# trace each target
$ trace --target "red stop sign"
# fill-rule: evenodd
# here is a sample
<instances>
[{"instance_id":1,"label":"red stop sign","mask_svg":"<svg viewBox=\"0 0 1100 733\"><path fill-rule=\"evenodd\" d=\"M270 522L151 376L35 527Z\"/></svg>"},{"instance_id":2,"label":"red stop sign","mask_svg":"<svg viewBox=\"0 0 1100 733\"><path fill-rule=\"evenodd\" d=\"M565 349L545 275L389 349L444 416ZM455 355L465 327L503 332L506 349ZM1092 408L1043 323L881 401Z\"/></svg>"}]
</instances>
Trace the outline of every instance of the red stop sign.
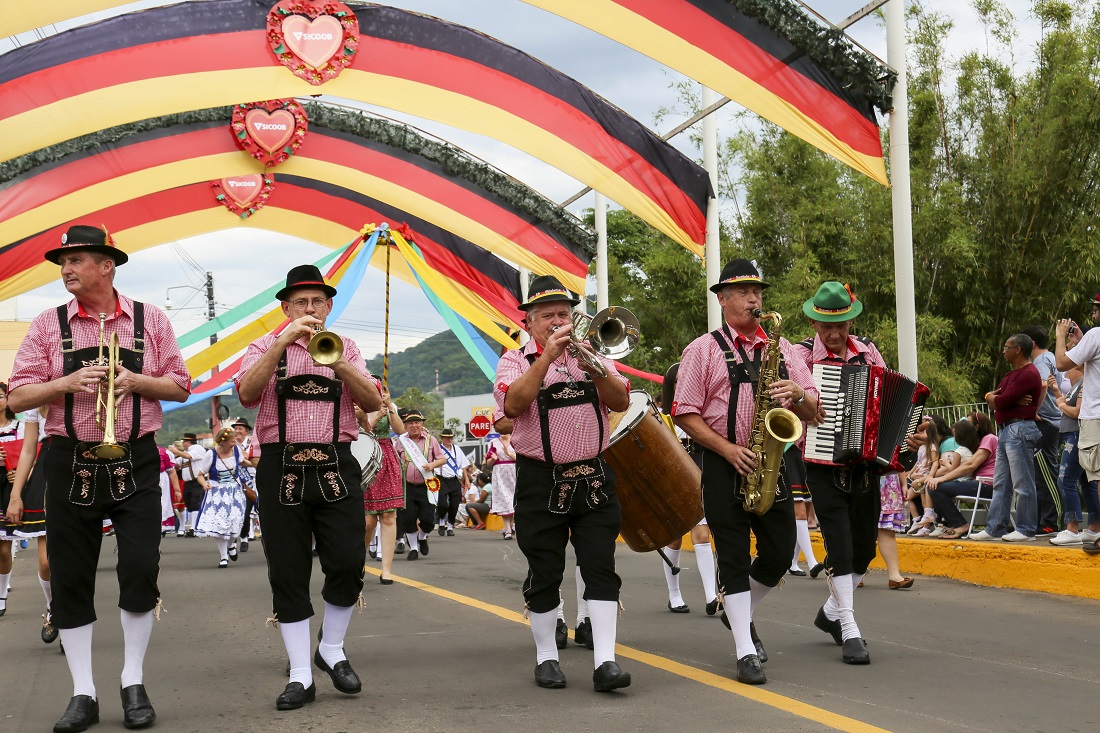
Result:
<instances>
[{"instance_id":1,"label":"red stop sign","mask_svg":"<svg viewBox=\"0 0 1100 733\"><path fill-rule=\"evenodd\" d=\"M488 416L482 415L478 415L473 417L469 423L469 431L472 436L476 438L484 438L492 430L492 423Z\"/></svg>"}]
</instances>

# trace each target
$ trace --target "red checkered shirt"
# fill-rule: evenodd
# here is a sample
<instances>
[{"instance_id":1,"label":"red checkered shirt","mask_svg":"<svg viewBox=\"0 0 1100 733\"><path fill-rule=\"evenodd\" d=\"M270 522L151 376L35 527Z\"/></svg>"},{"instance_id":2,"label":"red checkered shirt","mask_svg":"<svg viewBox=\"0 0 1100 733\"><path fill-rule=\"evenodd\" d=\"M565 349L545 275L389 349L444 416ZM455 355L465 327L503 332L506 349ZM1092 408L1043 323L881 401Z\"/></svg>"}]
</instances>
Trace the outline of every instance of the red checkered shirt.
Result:
<instances>
[{"instance_id":1,"label":"red checkered shirt","mask_svg":"<svg viewBox=\"0 0 1100 733\"><path fill-rule=\"evenodd\" d=\"M310 401L287 399L286 404L286 442L328 443L333 441L332 431L333 403L326 401ZM241 404L250 410L259 406L254 433L255 440L262 444L279 442L278 414L278 400L275 390L276 379L273 373L257 400ZM289 345L286 351L289 377L305 374L317 375L331 379L335 376L331 368L315 365L306 347L308 339L303 338ZM336 442L349 443L357 439L359 430L354 411L354 402L350 391L345 384L340 401L340 434ZM240 382L249 369L270 349L277 337L270 333L249 345L234 381L239 393ZM355 342L344 337L344 358L359 372L367 377L371 377Z\"/></svg>"},{"instance_id":2,"label":"red checkered shirt","mask_svg":"<svg viewBox=\"0 0 1100 733\"><path fill-rule=\"evenodd\" d=\"M17 353L8 389L13 392L23 385L45 383L63 377L63 362L60 327L55 309L51 308L38 315L33 321ZM155 377L169 376L175 384L190 390L191 380L169 320L159 308L145 303L145 349L142 374ZM100 318L84 313L74 297L66 306L75 349L98 346L100 342ZM96 394L80 392L74 394L73 419L77 434L75 438L82 441L101 441L104 433L95 423ZM121 347L125 349L133 349L133 300L115 293L118 303L116 312L107 316L105 333L109 343L112 333L118 333ZM162 427L162 411L159 401L141 395L141 436L156 431ZM115 428L119 441L129 441L131 429L134 396L128 393L118 403L118 414ZM53 436L66 436L65 401L63 396L52 403L45 424L45 434Z\"/></svg>"},{"instance_id":3,"label":"red checkered shirt","mask_svg":"<svg viewBox=\"0 0 1100 733\"><path fill-rule=\"evenodd\" d=\"M828 350L822 342L819 336L815 335L813 340L812 351L800 346L796 352L811 370L814 364L823 363L853 363L860 355L864 355L865 364L886 367L885 362L881 354L873 343L868 343L849 337L845 354L843 360Z\"/></svg>"},{"instance_id":4,"label":"red checkered shirt","mask_svg":"<svg viewBox=\"0 0 1100 733\"><path fill-rule=\"evenodd\" d=\"M553 409L549 413L549 433L554 462L560 464L593 458L609 447L608 407L600 400L599 406L602 416L602 431L599 430L595 412L590 404ZM545 460L538 407L536 398L521 415L515 418L511 444L515 453L539 460ZM536 341L532 340L521 349L509 351L499 359L494 395L496 399L498 414L504 415L504 401L508 386L530 368L526 355L542 353ZM586 374L580 369L577 359L566 351L552 366L544 379L543 386L569 381L582 382ZM611 377L620 380L629 387L629 381L619 373L612 361L599 357ZM562 373L557 367L564 367L568 373Z\"/></svg>"},{"instance_id":5,"label":"red checkered shirt","mask_svg":"<svg viewBox=\"0 0 1100 733\"><path fill-rule=\"evenodd\" d=\"M394 441L396 451L402 463L405 467L405 474L406 482L415 485L421 485L425 483L424 476L406 454L405 447L401 439ZM426 458L426 462L431 463L443 457L439 441L425 431L419 440L413 441L421 451L422 455ZM424 443L425 437L429 442L429 448L425 450ZM408 436L407 431L403 436ZM435 473L439 476L438 469Z\"/></svg>"},{"instance_id":6,"label":"red checkered shirt","mask_svg":"<svg viewBox=\"0 0 1100 733\"><path fill-rule=\"evenodd\" d=\"M724 353L713 336L709 333L697 338L685 348L678 371L674 402L672 408L672 415L699 414L710 428L723 438L727 437L728 413L731 387ZM780 346L790 378L815 399L819 392L814 384L811 371L786 339L780 338ZM755 402L752 384L742 383L739 388L736 418L736 435L738 444L748 446ZM768 336L761 328L750 340L737 334L736 339L751 357L755 349L763 348ZM735 344L731 344L738 363L742 361ZM780 401L783 407L790 407L790 401Z\"/></svg>"}]
</instances>

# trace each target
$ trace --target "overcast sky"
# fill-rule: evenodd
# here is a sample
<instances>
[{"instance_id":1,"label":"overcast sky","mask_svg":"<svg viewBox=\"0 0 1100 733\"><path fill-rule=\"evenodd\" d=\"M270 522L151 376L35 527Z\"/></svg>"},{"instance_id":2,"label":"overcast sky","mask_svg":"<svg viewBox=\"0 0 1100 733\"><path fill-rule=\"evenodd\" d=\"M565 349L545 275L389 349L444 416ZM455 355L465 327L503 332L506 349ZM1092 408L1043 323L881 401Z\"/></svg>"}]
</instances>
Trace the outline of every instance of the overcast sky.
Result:
<instances>
[{"instance_id":1,"label":"overcast sky","mask_svg":"<svg viewBox=\"0 0 1100 733\"><path fill-rule=\"evenodd\" d=\"M654 123L658 109L677 106L673 85L684 77L622 45L517 0L399 0L390 4L475 28L524 51L580 81L659 133L674 127L681 119L673 116ZM177 244L139 252L119 272L117 284L127 295L163 306L169 286L202 286L205 270L213 273L219 313L283 279L290 266L319 259L327 248L290 237L236 227L224 232L181 240ZM496 166L556 201L566 200L584 185L542 162L494 140L388 110L378 110L448 140ZM332 328L355 339L367 356L382 352L382 274L371 268L348 311ZM395 281L391 319L391 352L403 349L446 327L419 290ZM969 1L963 0L921 0L924 6L952 17L956 27L950 39L950 56L955 57L977 45L984 46L984 34ZM169 312L178 334L193 328L205 319L205 294L185 287L171 292L174 309ZM1009 0L1005 3L1022 23L1023 32L1014 52L1017 63L1030 64L1038 34L1036 24L1029 19L1030 0ZM25 320L67 298L58 282L19 297L17 317ZM848 29L851 35L880 58L886 58L885 30L876 18L869 18ZM809 4L835 23L862 7L867 0L812 0ZM47 31L59 31L121 12L169 3L145 0L111 13L100 13ZM732 133L732 103L720 114L719 135ZM591 193L569 208L576 213L592 206ZM687 147L686 134L675 143L694 158L701 157ZM15 47L10 39L0 40L0 54ZM22 34L20 43L34 42L34 34Z\"/></svg>"}]
</instances>

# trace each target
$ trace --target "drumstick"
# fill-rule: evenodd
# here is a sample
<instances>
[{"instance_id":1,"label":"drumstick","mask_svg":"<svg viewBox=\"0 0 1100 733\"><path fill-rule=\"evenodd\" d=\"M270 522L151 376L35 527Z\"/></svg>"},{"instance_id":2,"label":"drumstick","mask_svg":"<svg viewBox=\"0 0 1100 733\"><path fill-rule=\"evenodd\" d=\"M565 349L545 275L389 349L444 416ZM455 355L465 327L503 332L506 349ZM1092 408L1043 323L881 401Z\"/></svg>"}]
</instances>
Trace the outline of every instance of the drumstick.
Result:
<instances>
[{"instance_id":1,"label":"drumstick","mask_svg":"<svg viewBox=\"0 0 1100 733\"><path fill-rule=\"evenodd\" d=\"M680 573L681 568L673 564L672 562L664 552L663 549L656 549L657 553L659 554L661 558L670 568L673 575L676 575Z\"/></svg>"}]
</instances>

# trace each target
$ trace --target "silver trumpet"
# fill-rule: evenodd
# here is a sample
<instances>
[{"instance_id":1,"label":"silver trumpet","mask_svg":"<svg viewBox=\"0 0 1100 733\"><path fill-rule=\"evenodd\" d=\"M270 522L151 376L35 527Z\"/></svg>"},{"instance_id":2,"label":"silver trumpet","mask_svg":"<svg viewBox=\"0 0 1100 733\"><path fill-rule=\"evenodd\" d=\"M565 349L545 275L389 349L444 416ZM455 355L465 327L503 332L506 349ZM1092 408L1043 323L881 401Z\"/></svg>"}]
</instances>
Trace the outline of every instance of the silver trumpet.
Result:
<instances>
[{"instance_id":1,"label":"silver trumpet","mask_svg":"<svg viewBox=\"0 0 1100 733\"><path fill-rule=\"evenodd\" d=\"M573 330L570 334L570 343L567 349L574 357L591 367L601 377L607 377L607 371L600 360L594 357L578 345L587 340L594 351L604 357L615 360L622 359L631 353L637 345L640 335L640 324L636 316L627 309L620 306L611 306L599 312L594 316L576 312L572 314Z\"/></svg>"}]
</instances>

